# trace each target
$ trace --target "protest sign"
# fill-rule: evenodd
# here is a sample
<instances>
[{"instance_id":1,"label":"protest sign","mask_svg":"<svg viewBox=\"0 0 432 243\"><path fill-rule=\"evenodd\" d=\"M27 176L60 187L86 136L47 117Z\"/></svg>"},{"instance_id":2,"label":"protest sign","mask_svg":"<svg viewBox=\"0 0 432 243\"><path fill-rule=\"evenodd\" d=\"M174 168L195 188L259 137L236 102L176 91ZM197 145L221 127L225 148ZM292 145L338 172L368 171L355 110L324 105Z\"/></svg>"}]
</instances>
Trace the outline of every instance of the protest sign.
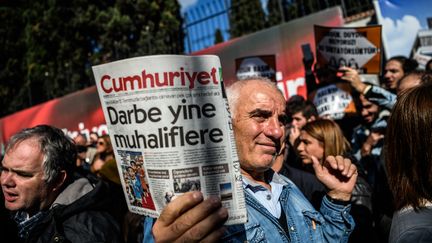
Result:
<instances>
[{"instance_id":1,"label":"protest sign","mask_svg":"<svg viewBox=\"0 0 432 243\"><path fill-rule=\"evenodd\" d=\"M229 214L227 224L245 223L247 219L240 171L228 105L224 90L220 61L217 56L193 56L160 55L127 59L93 67L97 87L108 129L111 138L124 191L130 211L154 217L158 217L163 208L176 196L188 191L199 190L204 196L215 195L221 197L223 206L228 208Z\"/></svg>"},{"instance_id":2,"label":"protest sign","mask_svg":"<svg viewBox=\"0 0 432 243\"><path fill-rule=\"evenodd\" d=\"M276 83L276 64L275 55L265 55L263 56L254 56L238 58L235 60L236 72L236 76L238 80L242 80L251 77L255 77L257 76L262 77L266 77Z\"/></svg>"},{"instance_id":3,"label":"protest sign","mask_svg":"<svg viewBox=\"0 0 432 243\"><path fill-rule=\"evenodd\" d=\"M322 87L314 91L310 94L309 99L313 102L317 109L318 115L321 117L330 119L335 120L340 120L347 117L352 117L357 115L357 111L356 109L354 100L351 94L351 90L350 84L343 82L339 82L337 83L331 84Z\"/></svg>"},{"instance_id":4,"label":"protest sign","mask_svg":"<svg viewBox=\"0 0 432 243\"><path fill-rule=\"evenodd\" d=\"M347 66L359 70L359 73L372 74L380 74L381 58L381 26L373 26L352 28L334 27L326 27L314 25L317 61L317 63L322 67L327 66L331 68L337 69L342 66Z\"/></svg>"}]
</instances>

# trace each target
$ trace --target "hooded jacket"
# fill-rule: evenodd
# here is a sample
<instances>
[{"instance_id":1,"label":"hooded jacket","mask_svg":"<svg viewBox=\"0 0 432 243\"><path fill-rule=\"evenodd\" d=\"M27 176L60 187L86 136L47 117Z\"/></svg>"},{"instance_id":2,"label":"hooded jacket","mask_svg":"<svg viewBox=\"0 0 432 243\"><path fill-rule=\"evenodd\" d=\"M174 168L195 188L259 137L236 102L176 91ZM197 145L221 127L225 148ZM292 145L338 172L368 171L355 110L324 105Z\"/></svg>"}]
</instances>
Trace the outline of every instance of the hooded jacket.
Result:
<instances>
[{"instance_id":1,"label":"hooded jacket","mask_svg":"<svg viewBox=\"0 0 432 243\"><path fill-rule=\"evenodd\" d=\"M113 209L113 198L110 198L111 192L109 184L100 180L95 186L86 178L80 178L65 188L52 205L46 216L37 223L29 232L25 242L75 242L79 243L92 242L123 242L121 235L120 227L113 216L109 212Z\"/></svg>"}]
</instances>

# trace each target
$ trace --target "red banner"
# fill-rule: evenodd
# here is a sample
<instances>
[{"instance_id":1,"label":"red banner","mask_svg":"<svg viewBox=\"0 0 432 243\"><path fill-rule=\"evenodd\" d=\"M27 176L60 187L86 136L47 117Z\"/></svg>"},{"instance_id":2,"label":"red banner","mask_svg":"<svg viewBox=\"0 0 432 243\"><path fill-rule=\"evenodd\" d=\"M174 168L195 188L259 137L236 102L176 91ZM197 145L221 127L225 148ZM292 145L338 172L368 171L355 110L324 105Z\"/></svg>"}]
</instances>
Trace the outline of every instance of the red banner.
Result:
<instances>
[{"instance_id":1,"label":"red banner","mask_svg":"<svg viewBox=\"0 0 432 243\"><path fill-rule=\"evenodd\" d=\"M0 134L1 138L0 145L4 146L9 137L24 128L32 127L41 124L50 124L62 129L73 138L80 132L86 135L93 131L97 132L101 135L107 133L105 122L98 95L95 86L88 88L63 97L52 100L5 117L0 120Z\"/></svg>"},{"instance_id":2,"label":"red banner","mask_svg":"<svg viewBox=\"0 0 432 243\"><path fill-rule=\"evenodd\" d=\"M304 69L302 61L302 52L301 45L309 42L313 51L315 49L314 32L314 24L336 27L343 25L342 11L338 6L314 14L263 30L259 32L238 38L216 45L195 53L192 55L213 54L220 56L225 86L229 85L236 80L236 59L244 57L274 55L276 62L276 79L279 87L287 97L297 94L306 96L306 88L304 78ZM94 131L103 134L107 132L105 121L95 86L54 100L35 106L0 119L0 146L4 146L9 137L22 129L40 124L49 124L61 128L73 138L79 133L87 134Z\"/></svg>"}]
</instances>

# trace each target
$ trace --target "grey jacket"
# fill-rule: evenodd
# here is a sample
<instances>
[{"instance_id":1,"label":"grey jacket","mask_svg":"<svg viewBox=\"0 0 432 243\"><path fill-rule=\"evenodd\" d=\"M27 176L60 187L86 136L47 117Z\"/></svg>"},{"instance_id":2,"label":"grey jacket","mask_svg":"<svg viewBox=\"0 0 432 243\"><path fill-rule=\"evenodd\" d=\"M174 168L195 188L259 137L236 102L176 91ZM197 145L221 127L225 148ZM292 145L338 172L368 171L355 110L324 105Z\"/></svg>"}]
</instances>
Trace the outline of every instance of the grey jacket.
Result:
<instances>
[{"instance_id":1,"label":"grey jacket","mask_svg":"<svg viewBox=\"0 0 432 243\"><path fill-rule=\"evenodd\" d=\"M395 213L392 220L392 224L389 238L389 242L394 243L409 243L413 242L420 243L432 242L432 206L430 206L421 209L417 212L410 208L400 210Z\"/></svg>"}]
</instances>

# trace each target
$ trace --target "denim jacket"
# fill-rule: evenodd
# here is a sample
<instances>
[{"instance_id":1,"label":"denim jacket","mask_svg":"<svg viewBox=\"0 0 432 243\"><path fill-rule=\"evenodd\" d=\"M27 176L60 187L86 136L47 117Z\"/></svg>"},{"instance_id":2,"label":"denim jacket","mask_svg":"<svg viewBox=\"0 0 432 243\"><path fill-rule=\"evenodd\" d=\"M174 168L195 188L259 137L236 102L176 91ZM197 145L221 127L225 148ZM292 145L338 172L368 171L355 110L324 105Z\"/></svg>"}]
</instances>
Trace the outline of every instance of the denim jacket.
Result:
<instances>
[{"instance_id":1,"label":"denim jacket","mask_svg":"<svg viewBox=\"0 0 432 243\"><path fill-rule=\"evenodd\" d=\"M248 215L248 222L242 225L234 225L228 226L222 241L225 242L347 242L350 234L354 228L354 221L352 217L349 213L351 206L344 206L332 203L325 196L323 199L320 212L316 211L299 190L289 179L279 174L286 183L279 199L282 209L286 216L289 234L286 234L276 218L264 207L259 203L249 191L245 190L245 196Z\"/></svg>"},{"instance_id":2,"label":"denim jacket","mask_svg":"<svg viewBox=\"0 0 432 243\"><path fill-rule=\"evenodd\" d=\"M290 233L287 235L275 217L255 199L252 194L245 189L245 196L248 215L248 220L247 224L226 226L227 229L223 238L219 242L324 242L347 242L350 234L354 228L354 221L352 217L349 213L351 206L343 206L332 203L324 196L319 213L317 212L296 186L290 180L283 176L279 175L286 183L279 199L287 219L287 223ZM144 223L144 237L143 242L155 242L150 231L155 219L146 217Z\"/></svg>"},{"instance_id":3,"label":"denim jacket","mask_svg":"<svg viewBox=\"0 0 432 243\"><path fill-rule=\"evenodd\" d=\"M391 110L395 104L396 103L397 95L381 87L372 84L370 89L366 91L365 96L368 100L380 106L389 110Z\"/></svg>"}]
</instances>

